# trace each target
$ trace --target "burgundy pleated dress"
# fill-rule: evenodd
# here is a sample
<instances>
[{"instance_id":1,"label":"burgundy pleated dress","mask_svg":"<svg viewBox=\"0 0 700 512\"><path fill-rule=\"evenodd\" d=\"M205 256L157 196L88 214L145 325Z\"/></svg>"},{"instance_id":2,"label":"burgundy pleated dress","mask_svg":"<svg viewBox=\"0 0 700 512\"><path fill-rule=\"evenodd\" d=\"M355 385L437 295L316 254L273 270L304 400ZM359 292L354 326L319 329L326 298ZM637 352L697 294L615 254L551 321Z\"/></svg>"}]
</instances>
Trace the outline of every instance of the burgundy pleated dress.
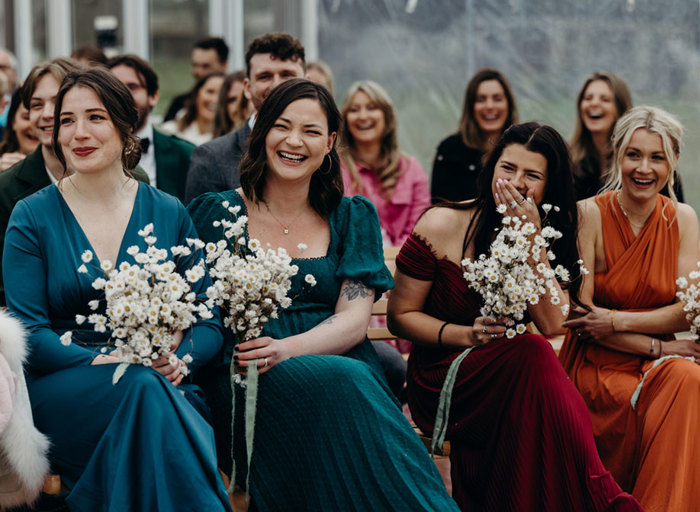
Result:
<instances>
[{"instance_id":1,"label":"burgundy pleated dress","mask_svg":"<svg viewBox=\"0 0 700 512\"><path fill-rule=\"evenodd\" d=\"M451 443L450 463L454 497L462 511L638 511L643 509L632 496L622 491L598 458L587 407L564 371L548 341L540 336L526 333L511 340L497 340L472 351L461 364L453 392L447 436ZM479 314L480 296L468 287L460 268L449 260L437 258L424 240L412 233L396 259L398 270L411 278L434 281L423 308L426 314L456 324L471 325ZM441 389L450 364L462 350L439 349L414 344L408 362L408 402L414 421L425 433L432 433Z\"/></svg>"}]
</instances>

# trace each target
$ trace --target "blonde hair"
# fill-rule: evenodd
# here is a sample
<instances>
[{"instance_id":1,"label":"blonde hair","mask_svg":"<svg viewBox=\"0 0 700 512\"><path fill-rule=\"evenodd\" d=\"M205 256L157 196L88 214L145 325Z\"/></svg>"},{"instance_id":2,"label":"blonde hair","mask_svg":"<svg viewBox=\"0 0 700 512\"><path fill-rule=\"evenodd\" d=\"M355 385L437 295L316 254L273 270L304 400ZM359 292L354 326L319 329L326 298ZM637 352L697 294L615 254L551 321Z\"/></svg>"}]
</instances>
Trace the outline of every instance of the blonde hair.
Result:
<instances>
[{"instance_id":1,"label":"blonde hair","mask_svg":"<svg viewBox=\"0 0 700 512\"><path fill-rule=\"evenodd\" d=\"M661 137L664 154L669 164L670 170L667 184L669 196L675 204L677 200L674 189L676 169L679 159L683 128L680 122L671 114L659 108L648 106L639 106L631 109L618 119L612 136L613 158L611 168L606 175L605 184L602 191L619 190L622 185L622 174L621 167L624 156L634 132L639 129L644 129Z\"/></svg>"},{"instance_id":2,"label":"blonde hair","mask_svg":"<svg viewBox=\"0 0 700 512\"><path fill-rule=\"evenodd\" d=\"M345 119L350 108L354 95L359 92L364 92L369 98L384 114L385 126L381 139L380 155L384 160L384 165L374 171L380 183L382 194L388 198L392 195L401 171L399 167L401 155L398 148L397 125L393 104L388 94L378 83L368 80L353 83L348 90L341 112L343 120L341 131L343 146L341 157L352 177L352 188L359 193L364 190L353 154L354 146L354 141Z\"/></svg>"}]
</instances>

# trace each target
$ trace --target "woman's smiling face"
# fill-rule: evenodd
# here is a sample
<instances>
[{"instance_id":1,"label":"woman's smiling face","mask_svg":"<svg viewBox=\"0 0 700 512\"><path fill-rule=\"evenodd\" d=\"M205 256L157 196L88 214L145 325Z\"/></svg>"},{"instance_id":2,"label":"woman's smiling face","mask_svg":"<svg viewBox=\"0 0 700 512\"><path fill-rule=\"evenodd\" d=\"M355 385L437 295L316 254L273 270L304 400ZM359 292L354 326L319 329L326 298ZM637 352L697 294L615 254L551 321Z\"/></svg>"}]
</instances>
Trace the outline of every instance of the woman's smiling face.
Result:
<instances>
[{"instance_id":1,"label":"woman's smiling face","mask_svg":"<svg viewBox=\"0 0 700 512\"><path fill-rule=\"evenodd\" d=\"M317 99L303 98L290 103L268 132L265 140L268 172L268 179L280 179L286 181L310 180L313 173L322 166L324 158L331 151L337 133L328 133L328 122L325 112Z\"/></svg>"}]
</instances>

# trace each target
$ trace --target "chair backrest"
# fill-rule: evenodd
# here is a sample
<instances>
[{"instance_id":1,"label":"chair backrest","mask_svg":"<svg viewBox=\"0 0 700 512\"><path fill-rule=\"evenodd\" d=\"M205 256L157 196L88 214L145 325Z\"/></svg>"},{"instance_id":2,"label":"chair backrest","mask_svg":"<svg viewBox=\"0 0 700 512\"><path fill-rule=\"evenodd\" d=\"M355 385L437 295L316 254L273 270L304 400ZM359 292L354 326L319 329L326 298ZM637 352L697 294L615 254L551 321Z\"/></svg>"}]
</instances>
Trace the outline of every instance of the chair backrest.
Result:
<instances>
[{"instance_id":1,"label":"chair backrest","mask_svg":"<svg viewBox=\"0 0 700 512\"><path fill-rule=\"evenodd\" d=\"M369 340L385 340L398 339L385 327L369 327L367 333ZM384 247L384 257L386 265L393 275L396 269L395 260L400 248L399 246ZM387 310L387 297L386 294L373 304L372 317L385 317Z\"/></svg>"}]
</instances>

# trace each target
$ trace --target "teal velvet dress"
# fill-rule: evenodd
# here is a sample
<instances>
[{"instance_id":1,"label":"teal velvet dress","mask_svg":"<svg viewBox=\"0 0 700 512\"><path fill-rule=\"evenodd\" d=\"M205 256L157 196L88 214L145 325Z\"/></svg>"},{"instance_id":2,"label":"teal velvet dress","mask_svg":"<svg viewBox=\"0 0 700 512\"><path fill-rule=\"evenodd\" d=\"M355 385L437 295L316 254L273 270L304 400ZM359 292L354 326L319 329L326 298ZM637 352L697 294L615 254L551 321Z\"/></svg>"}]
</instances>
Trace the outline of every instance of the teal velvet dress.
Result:
<instances>
[{"instance_id":1,"label":"teal velvet dress","mask_svg":"<svg viewBox=\"0 0 700 512\"><path fill-rule=\"evenodd\" d=\"M447 493L438 471L390 392L371 343L366 340L343 355L309 355L292 358L277 365L260 377L250 480L251 510L264 511L457 511L457 507ZM342 282L347 279L359 281L375 290L377 297L393 285L392 276L384 264L378 216L372 204L361 196L345 197L329 217L330 241L326 257L293 260L300 267L289 295L296 298L288 309L281 311L278 319L265 324L264 334L279 339L308 331L334 314ZM220 468L231 469L231 395L229 371L233 342L232 334L226 332L223 352L201 376L214 419ZM236 191L199 195L188 208L202 240L206 242L223 238L221 228L212 226L213 221L231 217L221 204L225 199L231 206L240 205L245 215L245 203ZM236 406L234 454L238 468L245 467L243 406ZM309 272L317 281L315 288L304 287L303 278ZM237 387L237 403L241 403L242 394Z\"/></svg>"},{"instance_id":2,"label":"teal velvet dress","mask_svg":"<svg viewBox=\"0 0 700 512\"><path fill-rule=\"evenodd\" d=\"M35 425L51 440L50 459L53 471L58 473L70 491L66 498L71 511L230 511L226 493L217 471L215 449L212 429L195 407L204 401L196 396L202 392L195 385L183 383L176 388L153 369L132 365L116 385L111 382L116 364L89 365L106 341L105 336L91 330L92 325L77 326L75 314L89 315L88 302L102 295L90 285L99 272L94 268L89 275L77 273L83 251L93 248L55 185L51 185L17 203L13 211L6 234L3 268L9 310L23 322L28 331L29 360L25 369ZM178 200L145 184L140 183L133 210L119 250L118 262L134 260L125 251L134 244L145 250L145 241L136 233L148 223L153 222L157 248L166 248L185 243L185 237L197 237L187 212ZM219 350L222 344L221 324L216 317L209 321L200 321L187 333L177 352L180 357L189 352L195 360L189 365L195 372ZM73 330L73 343L67 347L61 344L58 337L67 330Z\"/></svg>"}]
</instances>

